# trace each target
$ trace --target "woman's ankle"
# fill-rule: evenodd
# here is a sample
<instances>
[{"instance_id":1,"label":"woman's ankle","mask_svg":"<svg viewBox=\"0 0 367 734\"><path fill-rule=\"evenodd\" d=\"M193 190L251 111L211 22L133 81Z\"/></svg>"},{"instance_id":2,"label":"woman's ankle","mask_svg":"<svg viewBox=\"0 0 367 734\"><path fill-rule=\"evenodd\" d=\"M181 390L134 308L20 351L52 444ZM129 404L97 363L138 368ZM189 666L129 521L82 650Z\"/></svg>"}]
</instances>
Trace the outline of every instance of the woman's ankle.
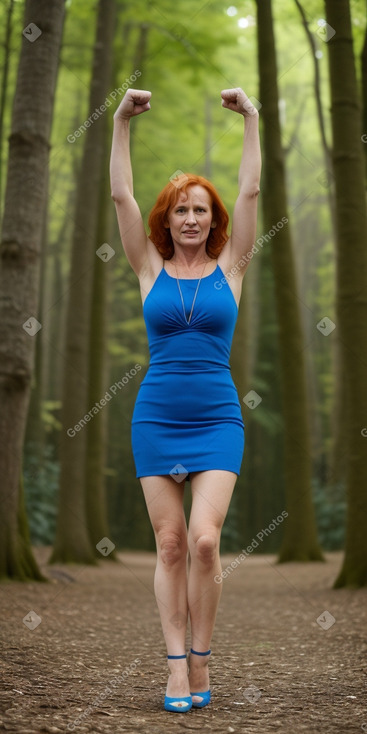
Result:
<instances>
[{"instance_id":1,"label":"woman's ankle","mask_svg":"<svg viewBox=\"0 0 367 734\"><path fill-rule=\"evenodd\" d=\"M187 674L188 669L188 665L186 657L182 659L177 659L179 660L171 659L167 659L167 663L169 671L172 674Z\"/></svg>"},{"instance_id":2,"label":"woman's ankle","mask_svg":"<svg viewBox=\"0 0 367 734\"><path fill-rule=\"evenodd\" d=\"M207 651L201 652L196 651L193 647L190 650L190 655L189 659L190 661L190 665L195 665L196 667L200 667L204 666L208 664L211 656L211 651L208 647Z\"/></svg>"}]
</instances>

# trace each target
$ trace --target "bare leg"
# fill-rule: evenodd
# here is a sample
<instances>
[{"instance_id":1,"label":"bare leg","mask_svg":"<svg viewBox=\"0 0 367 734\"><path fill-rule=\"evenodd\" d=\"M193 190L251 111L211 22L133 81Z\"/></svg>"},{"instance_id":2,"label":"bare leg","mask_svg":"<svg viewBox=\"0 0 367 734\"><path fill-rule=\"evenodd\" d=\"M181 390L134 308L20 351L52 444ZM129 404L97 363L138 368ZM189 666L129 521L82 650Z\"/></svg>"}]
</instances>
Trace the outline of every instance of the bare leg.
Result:
<instances>
[{"instance_id":1,"label":"bare leg","mask_svg":"<svg viewBox=\"0 0 367 734\"><path fill-rule=\"evenodd\" d=\"M190 646L195 650L201 652L209 650L221 593L222 585L215 582L214 577L222 572L219 553L221 530L224 522L237 478L235 473L222 470L211 470L191 474L192 502L188 533L188 541L190 556L190 565L188 585L188 602L191 624L192 641ZM208 656L190 655L190 672L189 679L191 691L206 691L209 687ZM201 698L193 698L193 702L201 702Z\"/></svg>"},{"instance_id":2,"label":"bare leg","mask_svg":"<svg viewBox=\"0 0 367 734\"><path fill-rule=\"evenodd\" d=\"M168 654L173 655L185 654L188 612L187 593L187 528L183 506L184 482L178 483L171 477L167 476L140 477L148 511L155 535L157 550L157 562L154 579L154 589ZM170 672L166 693L170 697L185 697L190 695L186 659L167 661Z\"/></svg>"}]
</instances>

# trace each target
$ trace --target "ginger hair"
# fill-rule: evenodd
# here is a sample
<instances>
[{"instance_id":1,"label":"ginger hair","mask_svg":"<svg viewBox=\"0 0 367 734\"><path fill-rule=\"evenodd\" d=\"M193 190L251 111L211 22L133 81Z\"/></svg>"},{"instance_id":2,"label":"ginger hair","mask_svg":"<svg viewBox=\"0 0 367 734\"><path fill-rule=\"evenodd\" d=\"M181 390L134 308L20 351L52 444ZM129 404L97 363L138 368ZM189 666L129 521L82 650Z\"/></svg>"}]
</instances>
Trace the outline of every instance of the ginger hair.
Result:
<instances>
[{"instance_id":1,"label":"ginger hair","mask_svg":"<svg viewBox=\"0 0 367 734\"><path fill-rule=\"evenodd\" d=\"M171 259L174 253L174 247L170 231L165 223L170 209L175 206L179 198L180 193L195 185L200 185L210 194L213 220L216 224L215 228L211 228L206 244L206 250L209 256L216 260L228 239L227 229L229 221L228 213L213 184L202 176L194 174L186 174L182 173L174 179L174 184L171 180L159 194L155 204L149 215L148 224L150 228L150 238L164 259Z\"/></svg>"}]
</instances>

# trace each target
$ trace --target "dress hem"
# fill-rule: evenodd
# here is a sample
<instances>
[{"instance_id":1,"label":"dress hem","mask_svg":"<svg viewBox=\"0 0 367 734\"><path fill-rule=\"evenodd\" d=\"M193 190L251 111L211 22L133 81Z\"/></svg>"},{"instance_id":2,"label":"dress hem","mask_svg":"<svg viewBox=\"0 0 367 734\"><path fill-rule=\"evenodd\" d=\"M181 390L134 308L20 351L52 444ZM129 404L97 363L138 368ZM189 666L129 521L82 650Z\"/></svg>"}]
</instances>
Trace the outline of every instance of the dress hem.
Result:
<instances>
[{"instance_id":1,"label":"dress hem","mask_svg":"<svg viewBox=\"0 0 367 734\"><path fill-rule=\"evenodd\" d=\"M196 472L209 471L227 471L236 474L238 478L240 475L240 471L233 468L223 467L224 466L218 467L212 467L212 466L208 468L192 469L188 471L184 481L187 481L191 474ZM167 471L161 471L153 470L151 471L147 470L143 473L136 474L136 478L142 478L148 476L173 476Z\"/></svg>"}]
</instances>

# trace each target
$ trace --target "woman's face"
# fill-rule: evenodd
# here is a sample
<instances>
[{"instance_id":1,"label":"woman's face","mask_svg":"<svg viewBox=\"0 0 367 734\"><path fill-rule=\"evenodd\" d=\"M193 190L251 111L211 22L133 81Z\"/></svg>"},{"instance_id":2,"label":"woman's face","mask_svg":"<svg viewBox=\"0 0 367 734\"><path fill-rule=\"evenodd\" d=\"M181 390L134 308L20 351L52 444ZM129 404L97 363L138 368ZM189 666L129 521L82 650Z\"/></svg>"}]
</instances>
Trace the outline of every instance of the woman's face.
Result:
<instances>
[{"instance_id":1,"label":"woman's face","mask_svg":"<svg viewBox=\"0 0 367 734\"><path fill-rule=\"evenodd\" d=\"M184 192L180 192L178 200L175 206L170 209L167 215L167 221L171 234L174 245L186 246L195 245L196 247L205 244L209 235L212 222L212 204L210 195L205 188L199 185L192 185Z\"/></svg>"}]
</instances>

